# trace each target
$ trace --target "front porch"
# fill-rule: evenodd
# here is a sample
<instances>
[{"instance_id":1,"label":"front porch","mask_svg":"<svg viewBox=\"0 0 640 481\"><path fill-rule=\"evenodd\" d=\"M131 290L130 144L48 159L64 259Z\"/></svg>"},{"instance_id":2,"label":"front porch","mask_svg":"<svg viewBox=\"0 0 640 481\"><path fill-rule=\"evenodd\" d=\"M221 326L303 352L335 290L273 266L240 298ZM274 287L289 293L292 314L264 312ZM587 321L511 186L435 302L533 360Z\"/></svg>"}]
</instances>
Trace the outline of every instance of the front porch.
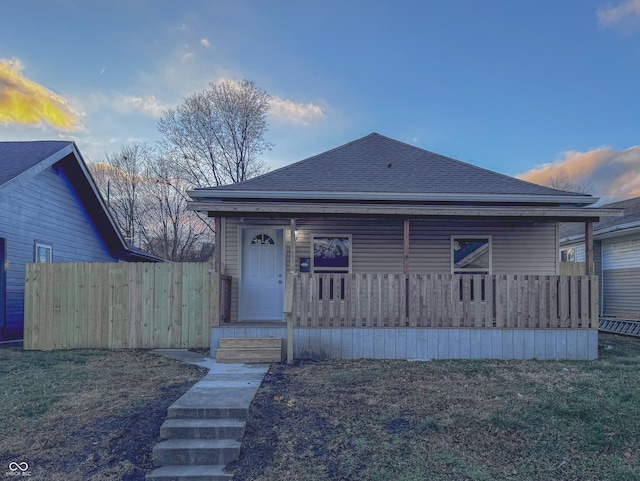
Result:
<instances>
[{"instance_id":1,"label":"front porch","mask_svg":"<svg viewBox=\"0 0 640 481\"><path fill-rule=\"evenodd\" d=\"M597 358L598 288L596 276L497 275L401 274L324 274L296 273L287 276L285 310L289 319L294 358L337 359L371 358L396 359L564 359L588 360ZM283 339L283 357L289 337L286 323L224 322L212 328L211 347L213 353L221 338L272 337ZM224 282L232 282L226 275Z\"/></svg>"}]
</instances>

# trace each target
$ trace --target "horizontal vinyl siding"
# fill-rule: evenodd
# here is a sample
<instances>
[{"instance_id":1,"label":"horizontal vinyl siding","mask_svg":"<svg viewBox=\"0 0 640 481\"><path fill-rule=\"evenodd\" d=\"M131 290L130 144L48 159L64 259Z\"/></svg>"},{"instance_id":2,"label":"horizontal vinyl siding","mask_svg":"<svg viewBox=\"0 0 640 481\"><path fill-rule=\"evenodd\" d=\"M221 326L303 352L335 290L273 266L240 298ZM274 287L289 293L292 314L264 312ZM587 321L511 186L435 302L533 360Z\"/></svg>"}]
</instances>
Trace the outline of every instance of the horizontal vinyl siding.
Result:
<instances>
[{"instance_id":1,"label":"horizontal vinyl siding","mask_svg":"<svg viewBox=\"0 0 640 481\"><path fill-rule=\"evenodd\" d=\"M624 317L629 314L640 315L640 234L636 234L617 238L605 239L601 241L602 247L602 313L606 316L617 316Z\"/></svg>"},{"instance_id":2,"label":"horizontal vinyl siding","mask_svg":"<svg viewBox=\"0 0 640 481\"><path fill-rule=\"evenodd\" d=\"M22 325L23 315L25 263L34 263L34 240L52 245L53 262L75 262L79 261L106 262L114 260L71 186L62 169L57 174L48 168L23 185L14 188L6 195L0 198L0 237L6 238L8 267L7 274L7 327Z\"/></svg>"},{"instance_id":3,"label":"horizontal vinyl siding","mask_svg":"<svg viewBox=\"0 0 640 481\"><path fill-rule=\"evenodd\" d=\"M603 266L604 270L638 268L640 267L640 234L603 240Z\"/></svg>"},{"instance_id":4,"label":"horizontal vinyl siding","mask_svg":"<svg viewBox=\"0 0 640 481\"><path fill-rule=\"evenodd\" d=\"M557 258L554 223L508 222L503 223L474 221L444 222L411 221L410 248L411 272L424 272L451 273L451 235L475 235L492 237L492 274L519 274L555 275Z\"/></svg>"},{"instance_id":5,"label":"horizontal vinyl siding","mask_svg":"<svg viewBox=\"0 0 640 481\"><path fill-rule=\"evenodd\" d=\"M299 234L296 246L296 257L312 257L311 235L351 234L352 238L351 255L352 273L368 272L391 273L403 272L403 222L399 220L380 221L376 220L357 220L314 219L312 220L299 220L297 224L299 230Z\"/></svg>"},{"instance_id":6,"label":"horizontal vinyl siding","mask_svg":"<svg viewBox=\"0 0 640 481\"><path fill-rule=\"evenodd\" d=\"M609 269L604 271L603 280L603 311L606 316L623 316L632 313L640 316L640 268L631 268L627 269Z\"/></svg>"},{"instance_id":7,"label":"horizontal vinyl siding","mask_svg":"<svg viewBox=\"0 0 640 481\"><path fill-rule=\"evenodd\" d=\"M492 235L493 273L555 275L557 259L556 232L554 223L465 221L433 222L412 220L410 227L410 272L450 273L451 251L451 235ZM347 234L352 235L352 273L399 273L403 271L403 219L297 219L298 238L296 244L296 265L300 257L312 256L310 239L312 235ZM232 294L232 319L236 320L238 301L238 270L239 248L238 227L261 225L285 228L287 272L289 270L288 219L269 220L259 219L245 219L243 223L238 219L228 218L226 224L225 272L233 277Z\"/></svg>"}]
</instances>

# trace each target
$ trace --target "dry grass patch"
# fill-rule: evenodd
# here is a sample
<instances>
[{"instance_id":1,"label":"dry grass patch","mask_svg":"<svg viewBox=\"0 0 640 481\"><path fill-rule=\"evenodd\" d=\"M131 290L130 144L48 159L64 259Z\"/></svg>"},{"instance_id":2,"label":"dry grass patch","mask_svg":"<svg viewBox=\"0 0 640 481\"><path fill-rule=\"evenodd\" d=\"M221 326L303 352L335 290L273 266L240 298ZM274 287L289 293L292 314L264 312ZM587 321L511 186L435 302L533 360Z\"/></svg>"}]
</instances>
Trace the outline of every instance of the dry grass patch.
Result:
<instances>
[{"instance_id":1,"label":"dry grass patch","mask_svg":"<svg viewBox=\"0 0 640 481\"><path fill-rule=\"evenodd\" d=\"M145 471L151 468L150 450L159 439L159 428L166 416L166 409L204 375L205 370L141 351L74 350L70 351L29 352L14 347L0 349L0 476L4 476L11 462L28 463L31 479L100 480L143 480Z\"/></svg>"},{"instance_id":2,"label":"dry grass patch","mask_svg":"<svg viewBox=\"0 0 640 481\"><path fill-rule=\"evenodd\" d=\"M601 334L600 359L592 362L548 361L443 361L421 362L391 361L351 361L305 362L293 366L273 365L252 405L241 459L233 467L238 480L322 481L327 480L415 481L492 480L640 480L640 340Z\"/></svg>"}]
</instances>

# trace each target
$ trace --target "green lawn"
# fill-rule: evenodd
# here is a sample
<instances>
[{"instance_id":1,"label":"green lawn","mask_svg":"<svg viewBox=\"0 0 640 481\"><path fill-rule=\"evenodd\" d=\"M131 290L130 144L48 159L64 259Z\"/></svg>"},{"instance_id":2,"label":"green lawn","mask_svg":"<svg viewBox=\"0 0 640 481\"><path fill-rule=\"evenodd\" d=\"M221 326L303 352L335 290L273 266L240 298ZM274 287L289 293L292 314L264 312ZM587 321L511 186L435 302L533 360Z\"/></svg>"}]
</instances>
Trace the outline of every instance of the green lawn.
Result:
<instances>
[{"instance_id":1,"label":"green lawn","mask_svg":"<svg viewBox=\"0 0 640 481\"><path fill-rule=\"evenodd\" d=\"M303 362L293 366L273 365L252 405L241 460L232 466L239 480L317 481L332 480L410 481L497 480L640 480L640 339L600 335L599 360L590 362L550 361L436 361L428 362L366 361Z\"/></svg>"},{"instance_id":2,"label":"green lawn","mask_svg":"<svg viewBox=\"0 0 640 481\"><path fill-rule=\"evenodd\" d=\"M30 479L79 481L94 480L144 480L145 471L151 468L151 449L159 439L159 429L166 416L166 408L205 375L202 369L141 351L116 351L88 350L32 352L6 346L0 349L0 479L7 475L9 463L28 463Z\"/></svg>"}]
</instances>

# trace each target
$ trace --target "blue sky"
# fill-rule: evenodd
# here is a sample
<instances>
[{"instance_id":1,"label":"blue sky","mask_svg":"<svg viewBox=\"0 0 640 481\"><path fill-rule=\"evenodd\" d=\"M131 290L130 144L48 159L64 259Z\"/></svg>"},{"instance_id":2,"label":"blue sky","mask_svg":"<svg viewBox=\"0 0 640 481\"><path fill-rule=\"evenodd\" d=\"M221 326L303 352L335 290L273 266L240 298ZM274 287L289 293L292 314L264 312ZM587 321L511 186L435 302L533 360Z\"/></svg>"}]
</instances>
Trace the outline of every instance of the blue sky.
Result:
<instances>
[{"instance_id":1,"label":"blue sky","mask_svg":"<svg viewBox=\"0 0 640 481\"><path fill-rule=\"evenodd\" d=\"M3 1L0 27L0 139L5 140L73 138L87 159L97 161L131 141L157 142L157 120L163 109L173 107L188 95L222 79L250 79L273 96L268 138L275 146L264 158L275 168L327 150L374 131L420 147L510 175L518 175L537 168L536 181L547 175L565 175L594 184L595 195L640 195L640 181L633 175L640 167L640 0L539 0L532 3L508 0L338 1L306 2L294 1L44 1L26 0L17 2ZM11 109L38 96L44 98L33 107L36 116L12 115ZM56 124L44 112L51 101L71 121L69 125Z\"/></svg>"}]
</instances>

